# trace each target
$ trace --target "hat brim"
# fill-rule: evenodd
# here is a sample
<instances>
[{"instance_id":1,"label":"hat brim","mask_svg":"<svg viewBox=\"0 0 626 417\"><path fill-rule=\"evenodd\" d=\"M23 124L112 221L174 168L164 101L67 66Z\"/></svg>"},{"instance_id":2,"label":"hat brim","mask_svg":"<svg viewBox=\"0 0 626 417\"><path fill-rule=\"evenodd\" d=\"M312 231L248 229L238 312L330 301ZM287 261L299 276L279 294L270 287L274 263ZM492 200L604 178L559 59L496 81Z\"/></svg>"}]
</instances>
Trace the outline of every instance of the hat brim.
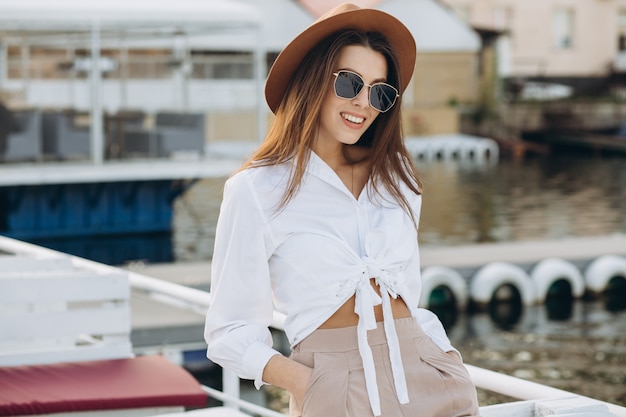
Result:
<instances>
[{"instance_id":1,"label":"hat brim","mask_svg":"<svg viewBox=\"0 0 626 417\"><path fill-rule=\"evenodd\" d=\"M276 59L270 70L265 87L265 96L270 109L275 113L285 94L288 83L296 70L306 55L314 46L333 33L345 29L356 29L371 32L379 32L386 38L396 52L399 60L399 71L401 75L402 84L399 89L403 93L411 78L414 70L416 55L416 46L413 36L405 25L396 18L382 11L373 9L362 9L352 5L342 5L318 19L289 43L282 51Z\"/></svg>"}]
</instances>

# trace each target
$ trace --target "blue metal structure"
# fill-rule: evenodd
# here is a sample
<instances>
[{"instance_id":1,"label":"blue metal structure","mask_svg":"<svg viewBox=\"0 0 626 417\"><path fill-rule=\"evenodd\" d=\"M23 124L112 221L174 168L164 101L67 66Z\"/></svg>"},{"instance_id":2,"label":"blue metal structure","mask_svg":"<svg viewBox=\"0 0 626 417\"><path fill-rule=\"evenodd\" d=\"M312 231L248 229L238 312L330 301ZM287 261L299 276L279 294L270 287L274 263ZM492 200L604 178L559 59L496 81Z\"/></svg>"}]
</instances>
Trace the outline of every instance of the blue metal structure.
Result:
<instances>
[{"instance_id":1,"label":"blue metal structure","mask_svg":"<svg viewBox=\"0 0 626 417\"><path fill-rule=\"evenodd\" d=\"M171 238L172 206L174 200L194 182L183 180L152 180L148 181L133 181L90 183L24 185L0 187L0 234L38 244L87 258L117 265L130 260L146 260L165 261L172 258ZM100 240L106 240L106 245L101 244Z\"/></svg>"}]
</instances>

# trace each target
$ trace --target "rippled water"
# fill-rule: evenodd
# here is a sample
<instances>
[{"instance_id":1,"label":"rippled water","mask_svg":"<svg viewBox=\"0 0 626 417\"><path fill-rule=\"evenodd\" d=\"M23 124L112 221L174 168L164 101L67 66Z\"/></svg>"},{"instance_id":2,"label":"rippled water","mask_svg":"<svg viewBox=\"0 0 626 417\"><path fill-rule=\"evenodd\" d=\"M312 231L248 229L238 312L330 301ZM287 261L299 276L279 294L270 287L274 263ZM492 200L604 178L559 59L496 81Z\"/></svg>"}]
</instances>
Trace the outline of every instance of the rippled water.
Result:
<instances>
[{"instance_id":1,"label":"rippled water","mask_svg":"<svg viewBox=\"0 0 626 417\"><path fill-rule=\"evenodd\" d=\"M497 165L484 169L448 164L433 164L421 167L425 185L421 237L424 244L442 245L552 238L607 234L626 231L626 158L611 157L596 158L580 154L565 154L544 158L535 158L517 162L508 160L500 161Z\"/></svg>"},{"instance_id":2,"label":"rippled water","mask_svg":"<svg viewBox=\"0 0 626 417\"><path fill-rule=\"evenodd\" d=\"M494 166L476 166L453 163L418 164L425 188L420 228L421 245L453 245L484 242L513 241L610 234L618 232L626 233L626 158L614 157L595 157L582 154L564 154L543 158L533 158L520 161L502 160ZM211 259L213 238L224 179L201 180L178 199L175 205L174 232L174 258L179 261Z\"/></svg>"}]
</instances>

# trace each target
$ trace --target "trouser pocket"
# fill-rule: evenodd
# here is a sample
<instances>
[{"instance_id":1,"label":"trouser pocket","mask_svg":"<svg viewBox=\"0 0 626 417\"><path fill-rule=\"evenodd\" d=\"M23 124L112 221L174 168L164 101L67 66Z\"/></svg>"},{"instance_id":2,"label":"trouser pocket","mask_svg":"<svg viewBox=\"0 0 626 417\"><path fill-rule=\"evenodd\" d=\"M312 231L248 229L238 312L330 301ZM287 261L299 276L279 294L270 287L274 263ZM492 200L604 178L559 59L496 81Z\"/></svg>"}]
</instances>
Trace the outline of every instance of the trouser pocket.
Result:
<instances>
[{"instance_id":1,"label":"trouser pocket","mask_svg":"<svg viewBox=\"0 0 626 417\"><path fill-rule=\"evenodd\" d=\"M292 400L292 406L290 412L292 416L313 417L345 417L346 392L349 372L343 353L327 353L317 352L312 354L313 364L300 362L308 366L312 366L313 370L305 392L303 402L300 406ZM293 359L298 360L298 354Z\"/></svg>"}]
</instances>

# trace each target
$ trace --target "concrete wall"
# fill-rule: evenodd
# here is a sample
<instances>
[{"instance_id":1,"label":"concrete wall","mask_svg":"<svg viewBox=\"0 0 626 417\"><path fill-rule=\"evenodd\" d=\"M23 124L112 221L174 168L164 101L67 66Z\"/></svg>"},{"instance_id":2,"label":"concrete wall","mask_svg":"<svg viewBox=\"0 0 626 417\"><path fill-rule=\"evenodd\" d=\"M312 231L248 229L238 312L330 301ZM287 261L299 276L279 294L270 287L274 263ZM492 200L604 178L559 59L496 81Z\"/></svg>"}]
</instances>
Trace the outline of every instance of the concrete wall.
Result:
<instances>
[{"instance_id":1,"label":"concrete wall","mask_svg":"<svg viewBox=\"0 0 626 417\"><path fill-rule=\"evenodd\" d=\"M429 52L419 54L413 79L405 95L403 121L403 127L406 135L427 135L453 133L459 132L459 117L457 104L477 103L479 92L480 79L478 72L478 54L471 52Z\"/></svg>"},{"instance_id":2,"label":"concrete wall","mask_svg":"<svg viewBox=\"0 0 626 417\"><path fill-rule=\"evenodd\" d=\"M460 119L459 114L456 108L447 106L439 106L430 108L408 108L403 111L403 128L405 135L429 135L459 133Z\"/></svg>"},{"instance_id":3,"label":"concrete wall","mask_svg":"<svg viewBox=\"0 0 626 417\"><path fill-rule=\"evenodd\" d=\"M477 99L479 78L477 64L478 54L469 52L461 52L457 53L426 53L419 55L412 84L413 104L418 107L437 107L450 104L451 101L461 102L473 102Z\"/></svg>"}]
</instances>

